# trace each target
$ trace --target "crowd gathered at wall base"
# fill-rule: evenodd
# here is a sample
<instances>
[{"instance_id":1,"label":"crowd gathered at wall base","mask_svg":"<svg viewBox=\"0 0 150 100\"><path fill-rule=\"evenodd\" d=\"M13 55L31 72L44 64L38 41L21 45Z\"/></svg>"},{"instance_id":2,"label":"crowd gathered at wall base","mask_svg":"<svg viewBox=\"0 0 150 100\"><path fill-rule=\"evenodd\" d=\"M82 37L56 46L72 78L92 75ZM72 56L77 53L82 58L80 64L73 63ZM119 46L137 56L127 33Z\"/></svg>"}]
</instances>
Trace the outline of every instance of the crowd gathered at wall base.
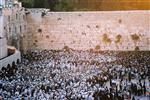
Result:
<instances>
[{"instance_id":1,"label":"crowd gathered at wall base","mask_svg":"<svg viewBox=\"0 0 150 100\"><path fill-rule=\"evenodd\" d=\"M0 98L6 100L10 99L17 100L141 100L138 98L143 97L149 99L150 85L149 87L150 75L150 51L144 52L140 51L134 52L136 51L128 52L94 52L84 51L66 50L68 51L62 50L58 51L54 50L45 50L43 51L28 51L28 53L22 56L22 63L18 65L14 65L9 68L3 68L0 72Z\"/></svg>"}]
</instances>

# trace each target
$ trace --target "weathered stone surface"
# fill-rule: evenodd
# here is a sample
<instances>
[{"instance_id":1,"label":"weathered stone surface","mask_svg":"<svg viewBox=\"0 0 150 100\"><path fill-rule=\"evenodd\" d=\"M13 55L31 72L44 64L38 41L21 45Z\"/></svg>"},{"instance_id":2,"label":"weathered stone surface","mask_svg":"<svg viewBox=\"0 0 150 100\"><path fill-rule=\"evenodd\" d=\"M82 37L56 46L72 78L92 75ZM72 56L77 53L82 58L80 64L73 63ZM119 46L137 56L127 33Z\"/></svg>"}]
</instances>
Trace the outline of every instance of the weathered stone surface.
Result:
<instances>
[{"instance_id":1,"label":"weathered stone surface","mask_svg":"<svg viewBox=\"0 0 150 100\"><path fill-rule=\"evenodd\" d=\"M61 49L65 46L67 46L74 49L80 50L84 50L92 48L95 48L96 45L99 45L101 48L101 50L134 50L136 46L139 46L140 50L150 50L150 33L149 29L150 29L149 25L150 21L149 19L150 15L149 11L112 11L90 12L48 12L45 16L41 16L41 14L42 10L34 9L29 9L30 13L28 16L27 14L28 31L26 35L26 38L24 38L25 42L23 43L26 47L24 48L28 49L32 48L33 49ZM103 34L107 34L108 36L109 41L104 41L103 38ZM116 43L116 37L120 34L121 36L120 43ZM130 35L135 35L135 34L139 37L137 40L133 40ZM37 30L41 30L40 32ZM49 38L46 37L49 36Z\"/></svg>"}]
</instances>

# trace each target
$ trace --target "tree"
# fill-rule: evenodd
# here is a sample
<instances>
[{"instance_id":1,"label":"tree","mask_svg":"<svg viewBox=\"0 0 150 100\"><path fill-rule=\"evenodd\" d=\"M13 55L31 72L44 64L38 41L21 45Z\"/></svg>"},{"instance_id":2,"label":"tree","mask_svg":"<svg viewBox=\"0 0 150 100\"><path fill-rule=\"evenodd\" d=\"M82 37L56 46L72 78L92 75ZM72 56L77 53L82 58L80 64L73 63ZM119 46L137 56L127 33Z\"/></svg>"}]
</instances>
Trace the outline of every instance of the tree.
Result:
<instances>
[{"instance_id":1,"label":"tree","mask_svg":"<svg viewBox=\"0 0 150 100\"><path fill-rule=\"evenodd\" d=\"M18 0L22 2L23 7L29 8L33 8L34 6L34 0Z\"/></svg>"},{"instance_id":2,"label":"tree","mask_svg":"<svg viewBox=\"0 0 150 100\"><path fill-rule=\"evenodd\" d=\"M30 8L48 8L53 11L55 6L58 2L60 0L18 0L22 2L23 6L23 7Z\"/></svg>"},{"instance_id":3,"label":"tree","mask_svg":"<svg viewBox=\"0 0 150 100\"><path fill-rule=\"evenodd\" d=\"M144 3L143 0L134 0L134 3L133 0L126 0L126 2L123 1L125 0L18 0L22 2L23 2L23 6L29 8L37 7L38 8L50 8L51 11L56 11L57 9L57 12L59 7L59 11L64 11L65 8L65 11L83 11L88 10L93 11L112 10L134 10L132 9L141 10L149 10L149 0L144 0ZM68 4L64 6L63 6L64 4L62 3L66 2Z\"/></svg>"},{"instance_id":4,"label":"tree","mask_svg":"<svg viewBox=\"0 0 150 100\"><path fill-rule=\"evenodd\" d=\"M34 0L34 8L44 8L46 6L44 5L46 0Z\"/></svg>"},{"instance_id":5,"label":"tree","mask_svg":"<svg viewBox=\"0 0 150 100\"><path fill-rule=\"evenodd\" d=\"M55 11L55 7L57 3L58 5L59 1L60 0L47 0L47 4L49 4L49 7L46 8L48 8L52 11Z\"/></svg>"},{"instance_id":6,"label":"tree","mask_svg":"<svg viewBox=\"0 0 150 100\"><path fill-rule=\"evenodd\" d=\"M58 1L56 5L55 5L53 10L56 11L71 11L75 8L73 6L73 2L69 0L60 0L59 3Z\"/></svg>"}]
</instances>

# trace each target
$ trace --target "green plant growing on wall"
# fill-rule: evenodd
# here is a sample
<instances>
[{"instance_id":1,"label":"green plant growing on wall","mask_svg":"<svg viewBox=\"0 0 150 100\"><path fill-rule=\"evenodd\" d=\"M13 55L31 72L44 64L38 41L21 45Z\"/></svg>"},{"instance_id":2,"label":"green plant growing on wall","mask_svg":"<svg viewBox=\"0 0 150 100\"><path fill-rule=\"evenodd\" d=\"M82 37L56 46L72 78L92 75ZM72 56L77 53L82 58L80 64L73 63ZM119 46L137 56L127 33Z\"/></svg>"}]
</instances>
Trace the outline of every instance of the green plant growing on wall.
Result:
<instances>
[{"instance_id":1,"label":"green plant growing on wall","mask_svg":"<svg viewBox=\"0 0 150 100\"><path fill-rule=\"evenodd\" d=\"M110 45L112 41L105 32L103 35L103 41L105 44L109 44Z\"/></svg>"},{"instance_id":2,"label":"green plant growing on wall","mask_svg":"<svg viewBox=\"0 0 150 100\"><path fill-rule=\"evenodd\" d=\"M136 34L132 34L131 37L131 38L134 43L135 46L135 48L140 39L140 36Z\"/></svg>"},{"instance_id":3,"label":"green plant growing on wall","mask_svg":"<svg viewBox=\"0 0 150 100\"><path fill-rule=\"evenodd\" d=\"M99 53L101 48L100 49L100 45L96 45L95 48L95 52L98 53Z\"/></svg>"},{"instance_id":4,"label":"green plant growing on wall","mask_svg":"<svg viewBox=\"0 0 150 100\"><path fill-rule=\"evenodd\" d=\"M99 51L100 49L100 45L96 45L95 48L96 51Z\"/></svg>"},{"instance_id":5,"label":"green plant growing on wall","mask_svg":"<svg viewBox=\"0 0 150 100\"><path fill-rule=\"evenodd\" d=\"M119 33L116 37L115 43L117 48L119 48L119 44L121 44L122 37Z\"/></svg>"}]
</instances>

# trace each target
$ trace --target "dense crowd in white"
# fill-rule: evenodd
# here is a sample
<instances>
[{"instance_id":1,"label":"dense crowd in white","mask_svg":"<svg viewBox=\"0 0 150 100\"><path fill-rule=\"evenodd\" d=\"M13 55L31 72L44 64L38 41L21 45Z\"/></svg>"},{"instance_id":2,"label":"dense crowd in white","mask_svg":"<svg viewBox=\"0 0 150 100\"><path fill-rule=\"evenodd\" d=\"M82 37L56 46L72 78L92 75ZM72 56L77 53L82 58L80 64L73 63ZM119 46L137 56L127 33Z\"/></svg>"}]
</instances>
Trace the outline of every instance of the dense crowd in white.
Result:
<instances>
[{"instance_id":1,"label":"dense crowd in white","mask_svg":"<svg viewBox=\"0 0 150 100\"><path fill-rule=\"evenodd\" d=\"M146 94L149 90L149 83L150 63L149 65L150 57L149 52L128 52L124 53L124 52L119 53L113 52L109 52L93 53L86 51L72 51L68 52L62 51L35 51L33 52L29 52L25 55L23 55L22 63L9 69L3 68L0 72L0 97L4 99L23 100L120 100L131 99L135 100L137 96L146 96Z\"/></svg>"}]
</instances>

